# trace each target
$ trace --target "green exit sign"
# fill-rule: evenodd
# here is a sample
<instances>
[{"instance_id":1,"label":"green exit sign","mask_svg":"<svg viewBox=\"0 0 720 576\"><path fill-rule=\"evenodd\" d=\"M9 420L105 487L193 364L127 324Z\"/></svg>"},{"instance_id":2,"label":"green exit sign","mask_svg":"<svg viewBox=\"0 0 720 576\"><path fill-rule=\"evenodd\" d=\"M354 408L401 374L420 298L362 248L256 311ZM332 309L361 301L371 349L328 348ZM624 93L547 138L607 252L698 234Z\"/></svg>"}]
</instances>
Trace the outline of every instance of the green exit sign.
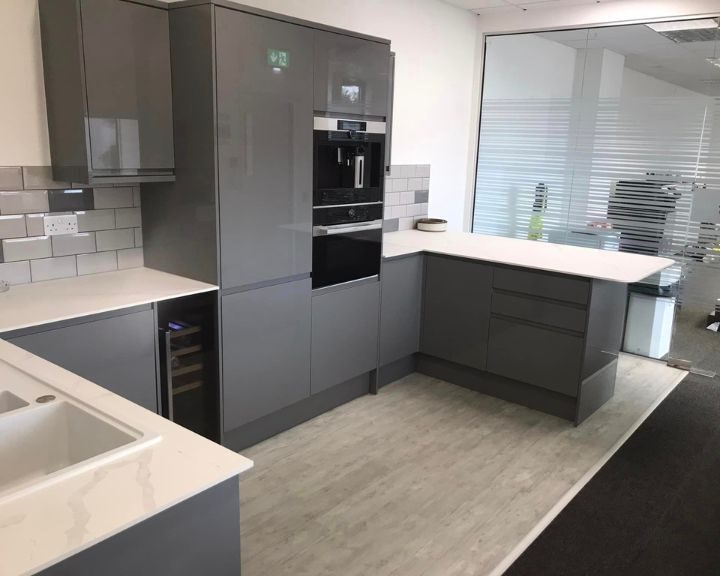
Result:
<instances>
[{"instance_id":1,"label":"green exit sign","mask_svg":"<svg viewBox=\"0 0 720 576\"><path fill-rule=\"evenodd\" d=\"M267 61L268 65L278 68L289 68L289 52L284 50L273 49L269 48L267 51Z\"/></svg>"}]
</instances>

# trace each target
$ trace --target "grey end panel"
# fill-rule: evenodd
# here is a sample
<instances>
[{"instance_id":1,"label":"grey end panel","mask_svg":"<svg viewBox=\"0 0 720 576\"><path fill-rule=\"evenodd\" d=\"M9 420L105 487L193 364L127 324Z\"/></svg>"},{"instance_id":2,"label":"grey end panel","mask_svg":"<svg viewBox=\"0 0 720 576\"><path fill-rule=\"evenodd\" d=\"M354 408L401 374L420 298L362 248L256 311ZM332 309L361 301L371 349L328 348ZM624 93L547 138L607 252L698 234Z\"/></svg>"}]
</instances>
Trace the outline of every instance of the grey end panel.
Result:
<instances>
[{"instance_id":1,"label":"grey end panel","mask_svg":"<svg viewBox=\"0 0 720 576\"><path fill-rule=\"evenodd\" d=\"M155 335L156 331L153 310L146 310L140 312L100 319L12 338L9 342L83 377L154 412L158 411L157 392Z\"/></svg>"},{"instance_id":2,"label":"grey end panel","mask_svg":"<svg viewBox=\"0 0 720 576\"><path fill-rule=\"evenodd\" d=\"M222 297L222 347L224 430L230 431L310 396L311 282L307 279L237 293Z\"/></svg>"},{"instance_id":3,"label":"grey end panel","mask_svg":"<svg viewBox=\"0 0 720 576\"><path fill-rule=\"evenodd\" d=\"M172 170L174 166L170 50L168 10L115 0L80 0L82 23L86 87L92 171Z\"/></svg>"},{"instance_id":4,"label":"grey end panel","mask_svg":"<svg viewBox=\"0 0 720 576\"><path fill-rule=\"evenodd\" d=\"M388 92L390 69L390 50L388 45L325 31L315 30L314 106L316 111L327 112L338 114L351 114L368 116L387 117L389 100Z\"/></svg>"},{"instance_id":5,"label":"grey end panel","mask_svg":"<svg viewBox=\"0 0 720 576\"><path fill-rule=\"evenodd\" d=\"M313 132L312 94L313 54L313 32L307 28L216 6L218 152L222 287L226 289L310 273L312 266L311 256ZM286 67L271 66L270 57L272 50L282 50L289 58Z\"/></svg>"},{"instance_id":6,"label":"grey end panel","mask_svg":"<svg viewBox=\"0 0 720 576\"><path fill-rule=\"evenodd\" d=\"M215 128L215 97L213 72L214 50L212 31L212 9L208 4L170 11L173 82L173 95L176 172L176 182L169 184L142 184L143 247L146 266L213 284L219 284L217 237L218 233L216 189Z\"/></svg>"},{"instance_id":7,"label":"grey end panel","mask_svg":"<svg viewBox=\"0 0 720 576\"><path fill-rule=\"evenodd\" d=\"M490 266L474 262L439 256L426 256L426 263L421 344L421 351L429 355L481 370L485 369L487 357L488 327L490 312L493 270Z\"/></svg>"},{"instance_id":8,"label":"grey end panel","mask_svg":"<svg viewBox=\"0 0 720 576\"><path fill-rule=\"evenodd\" d=\"M385 365L415 353L420 350L420 330L422 306L423 276L424 261L422 255L416 255L411 257L383 262L382 273L381 304L380 339L380 365Z\"/></svg>"},{"instance_id":9,"label":"grey end panel","mask_svg":"<svg viewBox=\"0 0 720 576\"><path fill-rule=\"evenodd\" d=\"M581 337L505 319L491 318L490 323L487 370L492 373L574 397L578 395L583 354L584 341Z\"/></svg>"},{"instance_id":10,"label":"grey end panel","mask_svg":"<svg viewBox=\"0 0 720 576\"><path fill-rule=\"evenodd\" d=\"M315 295L312 299L312 365L311 392L314 394L377 368L380 291L380 282L372 282L344 288Z\"/></svg>"}]
</instances>

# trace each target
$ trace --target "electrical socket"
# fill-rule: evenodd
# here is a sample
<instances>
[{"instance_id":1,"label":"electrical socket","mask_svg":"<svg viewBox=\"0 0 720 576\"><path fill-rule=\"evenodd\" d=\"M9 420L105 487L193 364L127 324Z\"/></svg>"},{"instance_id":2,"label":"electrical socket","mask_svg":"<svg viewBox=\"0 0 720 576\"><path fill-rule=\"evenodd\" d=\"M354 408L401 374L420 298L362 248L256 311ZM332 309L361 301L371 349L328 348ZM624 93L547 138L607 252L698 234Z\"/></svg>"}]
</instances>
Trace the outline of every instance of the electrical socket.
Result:
<instances>
[{"instance_id":1,"label":"electrical socket","mask_svg":"<svg viewBox=\"0 0 720 576\"><path fill-rule=\"evenodd\" d=\"M77 215L73 214L68 215L48 215L43 218L44 228L44 234L49 236L53 235L68 234L74 234L78 232L78 224Z\"/></svg>"}]
</instances>

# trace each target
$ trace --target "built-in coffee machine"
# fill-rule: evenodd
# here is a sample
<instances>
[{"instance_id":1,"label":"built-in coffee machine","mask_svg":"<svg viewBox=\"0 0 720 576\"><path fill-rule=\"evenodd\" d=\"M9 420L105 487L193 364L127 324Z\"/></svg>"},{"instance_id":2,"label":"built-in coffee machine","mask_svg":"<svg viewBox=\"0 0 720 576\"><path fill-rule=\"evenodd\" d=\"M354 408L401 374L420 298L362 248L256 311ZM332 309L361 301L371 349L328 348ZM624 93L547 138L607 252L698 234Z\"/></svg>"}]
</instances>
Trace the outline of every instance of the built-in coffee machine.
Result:
<instances>
[{"instance_id":1,"label":"built-in coffee machine","mask_svg":"<svg viewBox=\"0 0 720 576\"><path fill-rule=\"evenodd\" d=\"M313 252L312 284L314 289L379 275L380 267L382 234L385 146L385 122L366 120L315 117L314 122Z\"/></svg>"}]
</instances>

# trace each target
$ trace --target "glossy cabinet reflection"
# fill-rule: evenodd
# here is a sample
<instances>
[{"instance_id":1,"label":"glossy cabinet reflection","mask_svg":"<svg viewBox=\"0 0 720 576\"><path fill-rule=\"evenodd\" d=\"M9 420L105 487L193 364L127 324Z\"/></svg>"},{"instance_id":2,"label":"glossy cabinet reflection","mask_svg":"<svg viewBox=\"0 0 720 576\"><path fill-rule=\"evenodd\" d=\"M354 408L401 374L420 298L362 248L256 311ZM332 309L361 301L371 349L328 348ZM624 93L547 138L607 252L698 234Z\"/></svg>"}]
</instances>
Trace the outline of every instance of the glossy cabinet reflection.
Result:
<instances>
[{"instance_id":1,"label":"glossy cabinet reflection","mask_svg":"<svg viewBox=\"0 0 720 576\"><path fill-rule=\"evenodd\" d=\"M313 71L313 31L307 28L216 6L217 107L218 123L218 177L219 183L222 287L226 288L270 281L311 272L313 88L310 81Z\"/></svg>"},{"instance_id":2,"label":"glossy cabinet reflection","mask_svg":"<svg viewBox=\"0 0 720 576\"><path fill-rule=\"evenodd\" d=\"M172 179L174 164L173 129L168 12L165 6L154 1L134 2L120 0L40 0L40 10L48 119L54 176L58 180L81 183L162 181Z\"/></svg>"},{"instance_id":3,"label":"glossy cabinet reflection","mask_svg":"<svg viewBox=\"0 0 720 576\"><path fill-rule=\"evenodd\" d=\"M323 31L315 31L314 107L316 111L343 114L384 117L388 116L390 60L390 45L364 39Z\"/></svg>"}]
</instances>

